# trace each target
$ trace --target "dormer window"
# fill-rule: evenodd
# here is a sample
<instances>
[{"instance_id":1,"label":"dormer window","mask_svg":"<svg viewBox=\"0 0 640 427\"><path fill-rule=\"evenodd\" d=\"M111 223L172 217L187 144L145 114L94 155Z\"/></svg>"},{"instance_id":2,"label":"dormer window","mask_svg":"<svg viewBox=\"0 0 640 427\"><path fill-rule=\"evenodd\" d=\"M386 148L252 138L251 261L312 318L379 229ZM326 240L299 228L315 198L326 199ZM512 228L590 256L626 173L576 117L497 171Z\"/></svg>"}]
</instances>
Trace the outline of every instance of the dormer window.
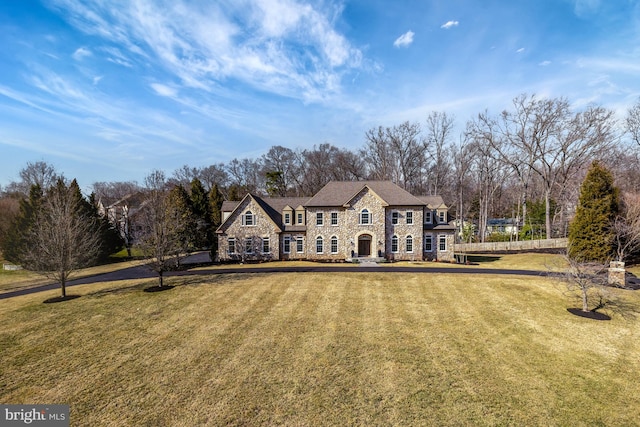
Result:
<instances>
[{"instance_id":1,"label":"dormer window","mask_svg":"<svg viewBox=\"0 0 640 427\"><path fill-rule=\"evenodd\" d=\"M250 211L246 211L242 218L242 225L247 226L253 226L255 225L255 221L254 214Z\"/></svg>"},{"instance_id":2,"label":"dormer window","mask_svg":"<svg viewBox=\"0 0 640 427\"><path fill-rule=\"evenodd\" d=\"M432 223L432 213L430 210L426 210L424 216L424 221L427 225L428 224Z\"/></svg>"},{"instance_id":3,"label":"dormer window","mask_svg":"<svg viewBox=\"0 0 640 427\"><path fill-rule=\"evenodd\" d=\"M371 224L371 216L370 212L366 209L363 209L360 213L360 224L363 225L367 225Z\"/></svg>"},{"instance_id":4,"label":"dormer window","mask_svg":"<svg viewBox=\"0 0 640 427\"><path fill-rule=\"evenodd\" d=\"M287 213L284 213L284 224L289 225L291 224L291 215L288 211Z\"/></svg>"},{"instance_id":5,"label":"dormer window","mask_svg":"<svg viewBox=\"0 0 640 427\"><path fill-rule=\"evenodd\" d=\"M439 215L438 222L441 223L445 223L446 221L446 212L444 211L439 211Z\"/></svg>"},{"instance_id":6,"label":"dormer window","mask_svg":"<svg viewBox=\"0 0 640 427\"><path fill-rule=\"evenodd\" d=\"M302 212L298 212L297 215L297 224L302 225L304 224L303 214Z\"/></svg>"}]
</instances>

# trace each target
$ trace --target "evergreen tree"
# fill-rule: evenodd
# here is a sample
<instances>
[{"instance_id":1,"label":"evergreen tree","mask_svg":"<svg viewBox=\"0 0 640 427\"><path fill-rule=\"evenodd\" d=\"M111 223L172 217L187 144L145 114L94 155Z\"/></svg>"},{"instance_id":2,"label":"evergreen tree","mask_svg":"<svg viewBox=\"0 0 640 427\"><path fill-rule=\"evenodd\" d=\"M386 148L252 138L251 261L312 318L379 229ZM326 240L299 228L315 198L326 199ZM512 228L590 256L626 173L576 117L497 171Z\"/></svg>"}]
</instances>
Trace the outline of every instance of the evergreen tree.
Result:
<instances>
[{"instance_id":1,"label":"evergreen tree","mask_svg":"<svg viewBox=\"0 0 640 427\"><path fill-rule=\"evenodd\" d=\"M35 222L36 216L41 207L44 195L42 189L39 185L35 184L30 187L28 199L20 199L20 206L18 214L11 223L2 242L2 250L4 258L12 262L19 264L21 259L21 255L26 248L26 237L30 232Z\"/></svg>"},{"instance_id":2,"label":"evergreen tree","mask_svg":"<svg viewBox=\"0 0 640 427\"><path fill-rule=\"evenodd\" d=\"M168 195L167 210L167 216L170 226L168 230L174 241L173 250L172 254L176 256L176 263L179 264L180 255L190 252L195 249L198 242L198 227L197 220L193 212L192 204L188 194L182 185L177 185L171 189Z\"/></svg>"},{"instance_id":3,"label":"evergreen tree","mask_svg":"<svg viewBox=\"0 0 640 427\"><path fill-rule=\"evenodd\" d=\"M614 180L611 172L595 160L591 165L580 191L579 202L575 216L569 227L569 257L579 262L597 262L606 263L614 254L615 231L612 225L620 209L619 192L614 185Z\"/></svg>"},{"instance_id":4,"label":"evergreen tree","mask_svg":"<svg viewBox=\"0 0 640 427\"><path fill-rule=\"evenodd\" d=\"M222 215L221 210L223 201L223 196L219 190L219 189L216 183L211 189L209 193L210 216L211 222L210 230L211 236L211 259L214 260L217 254L218 244L217 236L215 232L222 222Z\"/></svg>"},{"instance_id":5,"label":"evergreen tree","mask_svg":"<svg viewBox=\"0 0 640 427\"><path fill-rule=\"evenodd\" d=\"M199 178L194 178L191 183L191 193L190 197L192 210L197 226L196 234L194 242L197 248L209 247L211 243L210 222L211 213L210 212L210 206L207 193Z\"/></svg>"}]
</instances>

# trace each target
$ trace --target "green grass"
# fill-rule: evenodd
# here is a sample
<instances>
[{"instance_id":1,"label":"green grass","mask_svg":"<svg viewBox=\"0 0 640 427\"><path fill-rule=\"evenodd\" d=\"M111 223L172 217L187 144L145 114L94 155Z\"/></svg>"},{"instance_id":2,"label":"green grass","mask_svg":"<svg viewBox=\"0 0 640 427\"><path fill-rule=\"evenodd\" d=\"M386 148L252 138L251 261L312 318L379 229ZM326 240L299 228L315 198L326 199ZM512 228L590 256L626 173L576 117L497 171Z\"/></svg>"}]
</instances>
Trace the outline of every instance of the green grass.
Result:
<instances>
[{"instance_id":1,"label":"green grass","mask_svg":"<svg viewBox=\"0 0 640 427\"><path fill-rule=\"evenodd\" d=\"M573 316L565 310L573 304L561 293L561 286L542 278L429 274L390 274L386 273L243 274L168 279L177 288L152 295L141 290L156 281L107 283L73 287L70 291L83 297L60 304L41 304L56 291L0 301L0 403L70 403L72 425L141 425L156 426L231 425L434 425L528 425L637 425L640 402L640 319L615 317L610 321L600 322ZM640 306L640 293L618 291L630 302Z\"/></svg>"}]
</instances>

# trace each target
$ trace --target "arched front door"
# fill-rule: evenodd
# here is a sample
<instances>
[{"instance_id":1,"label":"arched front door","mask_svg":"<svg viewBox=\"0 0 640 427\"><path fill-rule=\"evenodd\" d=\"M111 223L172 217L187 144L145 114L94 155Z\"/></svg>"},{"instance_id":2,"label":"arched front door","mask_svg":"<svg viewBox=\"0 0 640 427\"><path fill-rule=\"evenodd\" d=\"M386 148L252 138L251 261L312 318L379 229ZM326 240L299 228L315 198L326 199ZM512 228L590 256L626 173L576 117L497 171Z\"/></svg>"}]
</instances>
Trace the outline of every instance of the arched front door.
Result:
<instances>
[{"instance_id":1,"label":"arched front door","mask_svg":"<svg viewBox=\"0 0 640 427\"><path fill-rule=\"evenodd\" d=\"M371 256L371 248L372 236L367 234L363 234L358 237L358 257L367 257Z\"/></svg>"}]
</instances>

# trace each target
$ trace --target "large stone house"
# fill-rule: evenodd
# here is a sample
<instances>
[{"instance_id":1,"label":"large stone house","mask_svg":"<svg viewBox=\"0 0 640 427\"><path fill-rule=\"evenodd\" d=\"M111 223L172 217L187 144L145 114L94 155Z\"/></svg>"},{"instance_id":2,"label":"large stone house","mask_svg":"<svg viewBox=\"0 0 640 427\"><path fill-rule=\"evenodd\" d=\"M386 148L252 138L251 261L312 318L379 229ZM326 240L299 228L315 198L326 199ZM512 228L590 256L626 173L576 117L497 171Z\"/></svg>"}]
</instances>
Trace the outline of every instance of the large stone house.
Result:
<instances>
[{"instance_id":1,"label":"large stone house","mask_svg":"<svg viewBox=\"0 0 640 427\"><path fill-rule=\"evenodd\" d=\"M286 260L299 259L337 261L358 258L368 258L392 260L453 260L453 239L455 228L449 223L448 209L440 196L415 196L389 181L350 181L346 182L330 182L311 198L269 198L248 194L240 201L225 201L222 206L223 221L217 231L218 239L218 256L220 260Z\"/></svg>"}]
</instances>

